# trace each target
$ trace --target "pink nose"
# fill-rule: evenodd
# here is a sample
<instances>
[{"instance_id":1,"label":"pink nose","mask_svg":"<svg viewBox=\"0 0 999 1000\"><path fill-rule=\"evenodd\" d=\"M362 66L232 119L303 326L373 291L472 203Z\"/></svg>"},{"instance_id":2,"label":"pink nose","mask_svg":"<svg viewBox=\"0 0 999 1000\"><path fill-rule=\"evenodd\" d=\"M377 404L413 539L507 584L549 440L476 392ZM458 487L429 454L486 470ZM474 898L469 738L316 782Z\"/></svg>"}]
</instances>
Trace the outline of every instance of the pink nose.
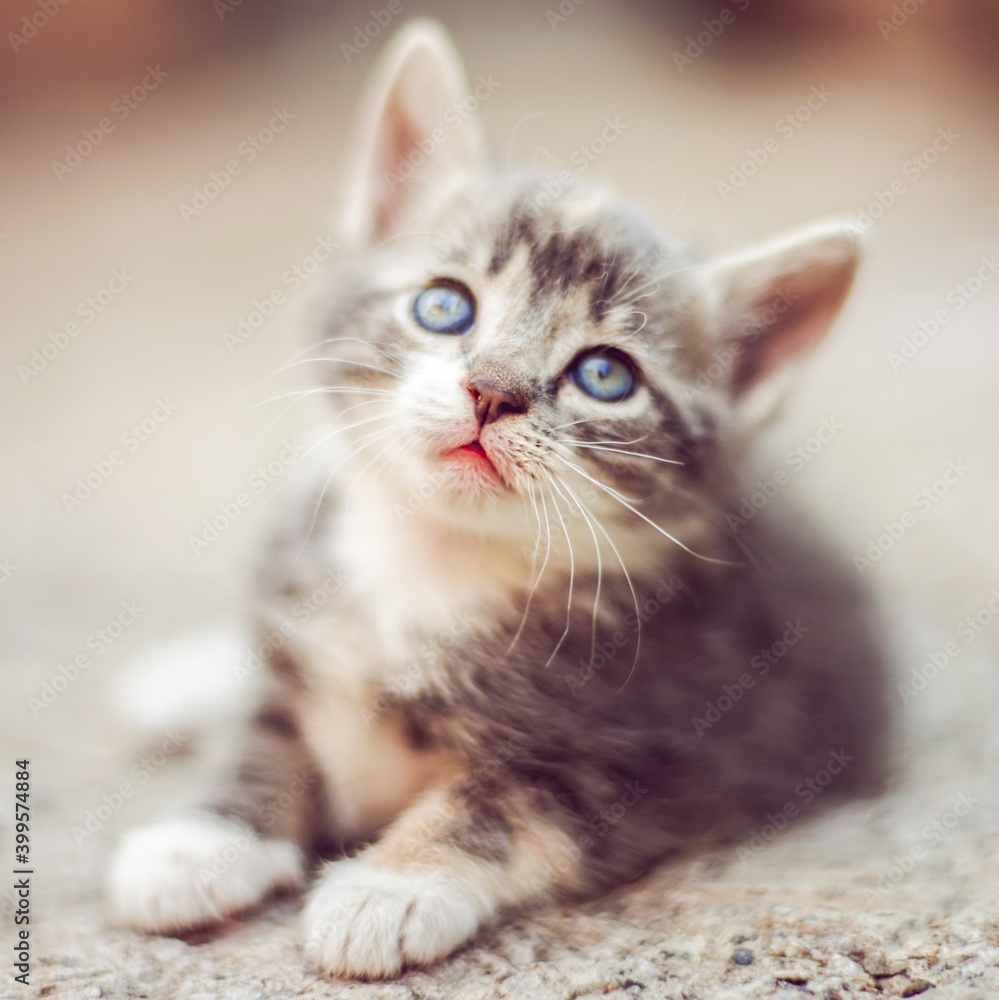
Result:
<instances>
[{"instance_id":1,"label":"pink nose","mask_svg":"<svg viewBox=\"0 0 999 1000\"><path fill-rule=\"evenodd\" d=\"M481 426L494 422L504 416L526 412L526 407L515 393L500 387L484 379L478 379L469 383L468 388L474 402L476 416Z\"/></svg>"}]
</instances>

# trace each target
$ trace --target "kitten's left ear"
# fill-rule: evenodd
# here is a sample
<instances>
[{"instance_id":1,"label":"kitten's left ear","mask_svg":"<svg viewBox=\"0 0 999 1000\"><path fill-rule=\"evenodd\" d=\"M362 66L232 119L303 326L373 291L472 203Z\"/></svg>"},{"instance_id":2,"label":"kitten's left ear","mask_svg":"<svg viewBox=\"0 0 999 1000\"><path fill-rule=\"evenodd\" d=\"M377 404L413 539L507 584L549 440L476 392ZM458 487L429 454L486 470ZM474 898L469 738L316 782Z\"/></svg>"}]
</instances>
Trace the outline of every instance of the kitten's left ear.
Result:
<instances>
[{"instance_id":1,"label":"kitten's left ear","mask_svg":"<svg viewBox=\"0 0 999 1000\"><path fill-rule=\"evenodd\" d=\"M486 166L484 134L477 113L468 110L470 90L460 58L445 30L434 21L416 20L399 31L381 54L361 103L355 126L353 168L348 180L342 224L344 241L358 247L380 242L404 226L412 209L429 194L463 174L481 172Z\"/></svg>"},{"instance_id":2,"label":"kitten's left ear","mask_svg":"<svg viewBox=\"0 0 999 1000\"><path fill-rule=\"evenodd\" d=\"M717 361L722 362L728 393L749 422L759 423L774 412L798 364L822 340L851 288L861 249L861 232L850 220L832 219L819 221L709 263L701 271L714 323Z\"/></svg>"}]
</instances>

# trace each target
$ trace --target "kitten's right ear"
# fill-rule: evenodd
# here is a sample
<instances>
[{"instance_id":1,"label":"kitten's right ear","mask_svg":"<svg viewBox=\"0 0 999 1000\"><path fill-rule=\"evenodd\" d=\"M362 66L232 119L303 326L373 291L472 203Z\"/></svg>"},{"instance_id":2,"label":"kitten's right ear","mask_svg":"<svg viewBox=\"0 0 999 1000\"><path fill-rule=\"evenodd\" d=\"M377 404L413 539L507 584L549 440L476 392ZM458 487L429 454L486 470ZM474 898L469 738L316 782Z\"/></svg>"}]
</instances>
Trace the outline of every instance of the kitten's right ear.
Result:
<instances>
[{"instance_id":1,"label":"kitten's right ear","mask_svg":"<svg viewBox=\"0 0 999 1000\"><path fill-rule=\"evenodd\" d=\"M382 53L363 98L355 126L353 165L348 179L342 223L344 243L360 247L378 243L403 227L413 207L434 188L449 183L462 174L482 172L486 165L484 135L477 113L469 113L463 105L471 93L460 58L444 28L430 20L417 20L398 32Z\"/></svg>"},{"instance_id":2,"label":"kitten's right ear","mask_svg":"<svg viewBox=\"0 0 999 1000\"><path fill-rule=\"evenodd\" d=\"M821 342L850 290L859 259L862 233L850 219L822 219L708 263L698 272L708 294L719 348L727 359L722 384L748 424L759 424L773 415L801 360Z\"/></svg>"}]
</instances>

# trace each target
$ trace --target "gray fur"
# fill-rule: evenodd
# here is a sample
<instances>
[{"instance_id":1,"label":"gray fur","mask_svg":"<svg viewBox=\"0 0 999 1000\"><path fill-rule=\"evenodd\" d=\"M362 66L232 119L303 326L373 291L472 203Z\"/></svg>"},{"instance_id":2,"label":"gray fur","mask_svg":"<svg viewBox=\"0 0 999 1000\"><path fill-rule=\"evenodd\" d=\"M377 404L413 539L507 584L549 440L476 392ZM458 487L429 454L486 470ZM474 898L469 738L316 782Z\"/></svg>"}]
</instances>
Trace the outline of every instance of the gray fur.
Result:
<instances>
[{"instance_id":1,"label":"gray fur","mask_svg":"<svg viewBox=\"0 0 999 1000\"><path fill-rule=\"evenodd\" d=\"M327 386L393 389L414 354L438 346L426 333L401 326L388 306L379 260L415 256L428 275L445 274L456 252L494 276L510 265L520 244L530 256L530 286L508 302L507 337L489 353L479 352L472 337L463 345L469 378L486 373L521 394L538 448L563 448L595 478L632 499L651 522L668 527L686 517L699 523L697 556L676 548L639 517L618 517L618 526L662 553L657 568L634 575L605 571L598 596L594 572L575 575L569 630L564 639L569 580L563 573L542 577L525 619L529 573L519 597L442 654L440 668L418 694L383 691L418 746L447 747L476 768L507 744L516 748L498 778L458 792L468 811L445 835L454 846L501 863L512 831L502 818L505 789L529 790L540 808L578 839L589 838L580 889L594 889L637 874L651 863L708 835L739 838L790 804L806 809L798 790L836 751L853 759L822 802L877 787L886 727L882 663L866 598L801 517L776 502L734 537L723 520L740 495L739 434L722 386L694 392L695 379L711 354L693 283L693 264L685 252L619 207L602 208L583 224L570 225L558 206L537 209L541 181L497 179L442 209L426 237L407 237L343 267L327 300L318 356ZM564 332L555 319L582 288L597 343L624 335L649 387L652 405L624 420L609 407L604 419L556 430L576 417L560 400L563 373L546 360ZM285 560L269 555L270 601L286 604L309 590L287 586L288 578L321 579L346 486L335 479L324 486L322 516L284 547ZM693 721L749 671L752 657L778 640L790 620L802 622L808 634L717 723L698 733ZM273 664L289 711L313 695L301 654L282 651ZM683 464L665 464L614 452L584 451L577 443L639 440L643 453ZM633 783L647 789L625 815L602 832L601 814ZM641 627L639 648L635 606L658 608ZM365 397L330 396L341 411ZM629 288L643 286L640 323ZM374 611L351 605L346 613L363 616ZM322 838L337 840L335 819ZM655 596L672 579L666 603ZM324 614L342 614L335 600Z\"/></svg>"}]
</instances>

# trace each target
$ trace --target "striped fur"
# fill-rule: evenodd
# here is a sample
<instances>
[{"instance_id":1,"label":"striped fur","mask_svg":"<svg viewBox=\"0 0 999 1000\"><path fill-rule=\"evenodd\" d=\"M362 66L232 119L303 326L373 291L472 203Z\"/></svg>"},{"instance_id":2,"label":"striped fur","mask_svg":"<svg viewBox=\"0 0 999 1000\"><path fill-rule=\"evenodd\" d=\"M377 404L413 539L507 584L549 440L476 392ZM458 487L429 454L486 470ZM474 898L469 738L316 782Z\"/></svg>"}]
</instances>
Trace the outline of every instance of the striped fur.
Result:
<instances>
[{"instance_id":1,"label":"striped fur","mask_svg":"<svg viewBox=\"0 0 999 1000\"><path fill-rule=\"evenodd\" d=\"M384 179L435 116L412 105L412 93L436 93L443 109L461 92L461 68L438 28L417 24L387 55L355 178L348 248L315 304L317 335L307 360L331 403L330 442L311 494L285 516L279 539L263 560L259 586L261 634L284 637L271 660L268 693L253 723L245 763L214 809L263 844L293 844L304 858L368 846L326 868L305 911L307 954L320 971L340 976L381 977L446 954L503 910L557 893L590 893L634 877L656 861L708 839L743 837L773 813L807 812L802 787L837 753L840 773L820 802L872 790L879 782L886 723L882 658L866 597L802 517L776 499L736 534L725 519L741 495L750 400L821 336L850 285L858 249L850 231L830 224L736 258L704 262L606 194L575 187L553 200L542 177L494 174L482 160L475 121L401 188ZM413 319L414 296L442 277L468 286L477 302L474 328L464 336L429 333ZM598 347L627 354L638 381L635 393L615 404L591 399L569 376L575 358ZM499 420L480 423L473 387L486 383L513 401ZM452 455L472 439L488 454L496 475ZM751 664L767 650L781 650L763 672ZM124 914L133 924L164 929L133 909Z\"/></svg>"}]
</instances>

